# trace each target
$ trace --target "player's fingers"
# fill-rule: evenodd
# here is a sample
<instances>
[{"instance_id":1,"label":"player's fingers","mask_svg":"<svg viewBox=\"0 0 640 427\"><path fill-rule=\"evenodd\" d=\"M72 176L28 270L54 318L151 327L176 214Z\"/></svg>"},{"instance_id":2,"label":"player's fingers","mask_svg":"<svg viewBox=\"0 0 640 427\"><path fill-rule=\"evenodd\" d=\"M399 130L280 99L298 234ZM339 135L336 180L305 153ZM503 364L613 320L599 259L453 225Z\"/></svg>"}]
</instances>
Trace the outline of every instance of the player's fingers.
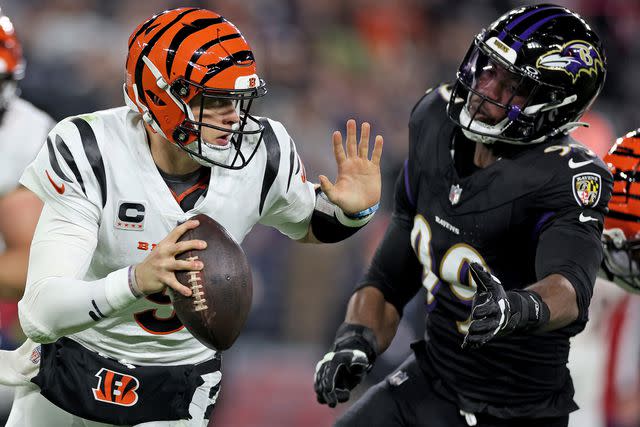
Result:
<instances>
[{"instance_id":1,"label":"player's fingers","mask_svg":"<svg viewBox=\"0 0 640 427\"><path fill-rule=\"evenodd\" d=\"M346 147L347 157L353 157L357 156L357 150L356 127L356 122L353 118L347 121L347 126Z\"/></svg>"},{"instance_id":2,"label":"player's fingers","mask_svg":"<svg viewBox=\"0 0 640 427\"><path fill-rule=\"evenodd\" d=\"M481 264L473 262L469 266L469 270L472 277L477 286L479 291L486 292L490 291L491 285L491 277Z\"/></svg>"},{"instance_id":3,"label":"player's fingers","mask_svg":"<svg viewBox=\"0 0 640 427\"><path fill-rule=\"evenodd\" d=\"M173 271L198 271L204 269L204 264L201 260L194 259L186 260L175 260L171 265L170 269Z\"/></svg>"},{"instance_id":4,"label":"player's fingers","mask_svg":"<svg viewBox=\"0 0 640 427\"><path fill-rule=\"evenodd\" d=\"M171 251L174 256L190 250L204 250L207 246L207 242L202 240L189 240L187 241L180 241L175 243L172 247Z\"/></svg>"},{"instance_id":5,"label":"player's fingers","mask_svg":"<svg viewBox=\"0 0 640 427\"><path fill-rule=\"evenodd\" d=\"M325 401L330 408L335 408L337 404L337 399L334 391L328 391L330 392L326 392L322 395Z\"/></svg>"},{"instance_id":6,"label":"player's fingers","mask_svg":"<svg viewBox=\"0 0 640 427\"><path fill-rule=\"evenodd\" d=\"M331 182L326 176L320 174L319 178L321 190L326 194L329 199L331 199L334 186Z\"/></svg>"},{"instance_id":7,"label":"player's fingers","mask_svg":"<svg viewBox=\"0 0 640 427\"><path fill-rule=\"evenodd\" d=\"M374 149L373 150L371 160L375 165L379 166L383 149L383 138L381 135L377 135L375 139Z\"/></svg>"},{"instance_id":8,"label":"player's fingers","mask_svg":"<svg viewBox=\"0 0 640 427\"><path fill-rule=\"evenodd\" d=\"M171 231L163 241L173 243L177 241L186 231L196 228L199 224L199 220L188 220L181 224L180 224Z\"/></svg>"},{"instance_id":9,"label":"player's fingers","mask_svg":"<svg viewBox=\"0 0 640 427\"><path fill-rule=\"evenodd\" d=\"M472 317L475 319L479 319L490 316L495 315L499 313L499 308L496 304L491 301L487 301L478 305L475 305L472 311Z\"/></svg>"},{"instance_id":10,"label":"player's fingers","mask_svg":"<svg viewBox=\"0 0 640 427\"><path fill-rule=\"evenodd\" d=\"M482 334L474 334L468 333L466 340L466 347L473 348L478 348L482 346L488 342L494 336L493 332Z\"/></svg>"},{"instance_id":11,"label":"player's fingers","mask_svg":"<svg viewBox=\"0 0 640 427\"><path fill-rule=\"evenodd\" d=\"M469 326L469 334L476 335L480 334L481 335L494 331L496 328L496 324L495 319L491 318L483 318L481 319L473 320Z\"/></svg>"},{"instance_id":12,"label":"player's fingers","mask_svg":"<svg viewBox=\"0 0 640 427\"><path fill-rule=\"evenodd\" d=\"M370 134L370 124L367 122L363 122L361 126L360 141L358 147L358 156L364 159L368 159L369 140Z\"/></svg>"},{"instance_id":13,"label":"player's fingers","mask_svg":"<svg viewBox=\"0 0 640 427\"><path fill-rule=\"evenodd\" d=\"M335 393L336 394L336 398L338 403L343 403L349 400L350 396L350 392L349 390L341 389L337 389Z\"/></svg>"},{"instance_id":14,"label":"player's fingers","mask_svg":"<svg viewBox=\"0 0 640 427\"><path fill-rule=\"evenodd\" d=\"M162 281L166 286L183 295L187 297L191 296L192 292L190 288L180 283L177 279L173 273L171 273L164 276Z\"/></svg>"},{"instance_id":15,"label":"player's fingers","mask_svg":"<svg viewBox=\"0 0 640 427\"><path fill-rule=\"evenodd\" d=\"M339 165L346 160L346 156L343 145L342 139L342 135L339 131L335 131L332 135L332 140L334 155L337 164Z\"/></svg>"}]
</instances>

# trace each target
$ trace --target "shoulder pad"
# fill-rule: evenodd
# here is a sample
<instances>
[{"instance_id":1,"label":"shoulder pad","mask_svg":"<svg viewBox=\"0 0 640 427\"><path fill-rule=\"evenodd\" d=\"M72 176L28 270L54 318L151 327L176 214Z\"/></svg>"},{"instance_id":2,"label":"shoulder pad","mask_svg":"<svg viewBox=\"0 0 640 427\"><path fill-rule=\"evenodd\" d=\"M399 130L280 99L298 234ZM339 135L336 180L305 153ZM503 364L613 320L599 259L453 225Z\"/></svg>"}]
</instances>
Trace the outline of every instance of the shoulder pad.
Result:
<instances>
[{"instance_id":1,"label":"shoulder pad","mask_svg":"<svg viewBox=\"0 0 640 427\"><path fill-rule=\"evenodd\" d=\"M599 201L604 194L604 201L608 200L612 182L612 177L603 161L592 151L582 144L570 138L563 138L546 144L538 150L538 156L534 161L534 165L539 172L549 174L551 179L545 189L545 193L557 200L557 203L578 208L592 208L603 205ZM563 193L566 196L560 197Z\"/></svg>"},{"instance_id":2,"label":"shoulder pad","mask_svg":"<svg viewBox=\"0 0 640 427\"><path fill-rule=\"evenodd\" d=\"M430 88L429 88L412 109L411 116L418 112L428 108L434 104L448 103L451 93L451 85L444 83Z\"/></svg>"}]
</instances>

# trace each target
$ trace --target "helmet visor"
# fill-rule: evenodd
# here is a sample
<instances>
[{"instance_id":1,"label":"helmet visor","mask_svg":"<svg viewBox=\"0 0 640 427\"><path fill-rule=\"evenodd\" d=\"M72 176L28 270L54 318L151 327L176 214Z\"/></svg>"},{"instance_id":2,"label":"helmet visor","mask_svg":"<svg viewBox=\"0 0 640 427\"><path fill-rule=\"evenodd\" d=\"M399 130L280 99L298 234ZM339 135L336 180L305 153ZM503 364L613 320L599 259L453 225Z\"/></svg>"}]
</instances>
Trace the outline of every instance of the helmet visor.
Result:
<instances>
[{"instance_id":1,"label":"helmet visor","mask_svg":"<svg viewBox=\"0 0 640 427\"><path fill-rule=\"evenodd\" d=\"M535 138L535 125L538 114L544 105L552 100L541 100L540 95L545 92L540 89L548 85L536 79L533 72L529 72L508 62L486 44L481 33L475 40L458 70L457 79L448 108L450 117L466 131L506 142L519 143L529 142Z\"/></svg>"}]
</instances>

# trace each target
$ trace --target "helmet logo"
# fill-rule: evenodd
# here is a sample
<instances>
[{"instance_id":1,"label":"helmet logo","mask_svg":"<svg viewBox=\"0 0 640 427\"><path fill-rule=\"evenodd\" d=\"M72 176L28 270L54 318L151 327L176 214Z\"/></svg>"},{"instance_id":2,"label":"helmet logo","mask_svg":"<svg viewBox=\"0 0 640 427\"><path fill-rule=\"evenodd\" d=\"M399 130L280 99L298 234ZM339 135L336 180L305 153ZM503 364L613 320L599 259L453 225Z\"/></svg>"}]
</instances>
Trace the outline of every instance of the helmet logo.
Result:
<instances>
[{"instance_id":1,"label":"helmet logo","mask_svg":"<svg viewBox=\"0 0 640 427\"><path fill-rule=\"evenodd\" d=\"M539 57L536 64L537 68L543 68L551 70L558 70L564 72L572 77L572 82L575 83L578 78L583 73L588 75L597 74L599 70L604 72L604 65L599 53L595 47L586 41L578 40L574 40L567 43L560 48L546 53Z\"/></svg>"},{"instance_id":2,"label":"helmet logo","mask_svg":"<svg viewBox=\"0 0 640 427\"><path fill-rule=\"evenodd\" d=\"M251 88L255 88L256 86L256 79L255 77L251 77L250 79L249 77L249 87Z\"/></svg>"}]
</instances>

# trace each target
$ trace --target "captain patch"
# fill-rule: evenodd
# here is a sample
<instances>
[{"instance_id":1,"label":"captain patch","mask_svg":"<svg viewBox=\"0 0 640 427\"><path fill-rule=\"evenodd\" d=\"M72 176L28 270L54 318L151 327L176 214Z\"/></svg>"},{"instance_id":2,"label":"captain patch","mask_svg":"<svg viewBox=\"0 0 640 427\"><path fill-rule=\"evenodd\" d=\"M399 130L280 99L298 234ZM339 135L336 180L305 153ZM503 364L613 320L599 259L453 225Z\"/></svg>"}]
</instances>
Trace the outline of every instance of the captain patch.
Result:
<instances>
[{"instance_id":1,"label":"captain patch","mask_svg":"<svg viewBox=\"0 0 640 427\"><path fill-rule=\"evenodd\" d=\"M601 177L597 174L588 172L579 174L573 176L572 183L573 194L578 204L584 207L592 207L596 205L600 199L601 189Z\"/></svg>"}]
</instances>

